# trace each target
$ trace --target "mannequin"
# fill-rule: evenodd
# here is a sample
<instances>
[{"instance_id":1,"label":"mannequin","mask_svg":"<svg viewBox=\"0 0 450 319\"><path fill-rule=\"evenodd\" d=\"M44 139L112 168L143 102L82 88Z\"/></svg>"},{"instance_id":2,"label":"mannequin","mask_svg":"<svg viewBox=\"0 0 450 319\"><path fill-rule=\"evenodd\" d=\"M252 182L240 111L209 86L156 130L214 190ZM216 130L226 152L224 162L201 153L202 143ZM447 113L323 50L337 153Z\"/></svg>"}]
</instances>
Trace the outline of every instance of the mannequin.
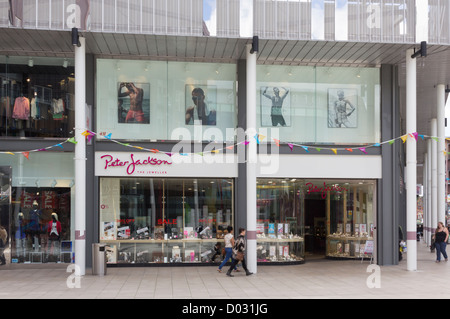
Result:
<instances>
[{"instance_id":1,"label":"mannequin","mask_svg":"<svg viewBox=\"0 0 450 319\"><path fill-rule=\"evenodd\" d=\"M29 223L28 228L30 232L33 242L32 244L35 252L38 252L40 248L40 220L42 215L42 211L38 208L40 206L39 205L36 200L33 202L33 206L29 213Z\"/></svg>"},{"instance_id":2,"label":"mannequin","mask_svg":"<svg viewBox=\"0 0 450 319\"><path fill-rule=\"evenodd\" d=\"M61 224L58 220L58 217L56 213L52 213L52 219L48 224L47 230L48 236L48 238L50 242L48 246L48 254L54 255L58 255L59 253L59 243L61 231Z\"/></svg>"},{"instance_id":3,"label":"mannequin","mask_svg":"<svg viewBox=\"0 0 450 319\"><path fill-rule=\"evenodd\" d=\"M19 212L17 220L15 237L16 243L16 253L19 258L23 259L25 256L25 239L26 239L24 223L24 216L22 212ZM21 262L23 261L22 259Z\"/></svg>"}]
</instances>

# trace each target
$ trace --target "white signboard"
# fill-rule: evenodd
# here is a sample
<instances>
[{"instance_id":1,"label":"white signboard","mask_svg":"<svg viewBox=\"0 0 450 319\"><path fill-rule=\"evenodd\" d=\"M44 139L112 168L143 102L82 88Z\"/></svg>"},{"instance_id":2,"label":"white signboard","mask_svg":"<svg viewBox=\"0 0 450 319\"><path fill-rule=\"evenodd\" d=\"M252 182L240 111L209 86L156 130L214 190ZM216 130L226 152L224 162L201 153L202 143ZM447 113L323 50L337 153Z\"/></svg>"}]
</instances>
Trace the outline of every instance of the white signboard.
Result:
<instances>
[{"instance_id":1,"label":"white signboard","mask_svg":"<svg viewBox=\"0 0 450 319\"><path fill-rule=\"evenodd\" d=\"M238 167L237 156L233 154L206 154L202 156L197 154L188 154L184 155L176 154L168 155L164 153L142 152L96 152L95 157L95 176L124 176L173 177L237 177Z\"/></svg>"}]
</instances>

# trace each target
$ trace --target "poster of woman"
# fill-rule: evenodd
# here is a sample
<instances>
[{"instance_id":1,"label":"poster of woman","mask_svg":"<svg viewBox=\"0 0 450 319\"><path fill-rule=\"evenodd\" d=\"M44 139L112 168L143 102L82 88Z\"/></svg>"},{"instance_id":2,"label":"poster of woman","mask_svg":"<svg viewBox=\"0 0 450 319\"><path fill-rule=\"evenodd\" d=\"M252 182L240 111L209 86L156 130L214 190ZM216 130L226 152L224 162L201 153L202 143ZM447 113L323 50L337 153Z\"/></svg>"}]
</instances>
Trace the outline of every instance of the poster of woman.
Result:
<instances>
[{"instance_id":1,"label":"poster of woman","mask_svg":"<svg viewBox=\"0 0 450 319\"><path fill-rule=\"evenodd\" d=\"M260 88L261 94L261 126L290 126L290 106L289 89L284 87L272 87L266 86Z\"/></svg>"},{"instance_id":2,"label":"poster of woman","mask_svg":"<svg viewBox=\"0 0 450 319\"><path fill-rule=\"evenodd\" d=\"M343 89L339 88L335 89L328 89L328 128L357 128L357 89Z\"/></svg>"}]
</instances>

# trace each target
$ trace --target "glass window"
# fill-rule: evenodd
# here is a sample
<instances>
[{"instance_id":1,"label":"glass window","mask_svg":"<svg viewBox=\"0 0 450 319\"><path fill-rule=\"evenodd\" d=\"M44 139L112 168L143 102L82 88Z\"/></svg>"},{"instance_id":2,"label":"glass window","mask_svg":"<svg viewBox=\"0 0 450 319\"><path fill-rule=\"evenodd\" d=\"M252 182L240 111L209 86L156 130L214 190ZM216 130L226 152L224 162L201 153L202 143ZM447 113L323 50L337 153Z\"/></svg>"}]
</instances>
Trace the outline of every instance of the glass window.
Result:
<instances>
[{"instance_id":1,"label":"glass window","mask_svg":"<svg viewBox=\"0 0 450 319\"><path fill-rule=\"evenodd\" d=\"M304 195L302 191L302 185L294 179L258 179L257 188L257 262L304 262Z\"/></svg>"},{"instance_id":2,"label":"glass window","mask_svg":"<svg viewBox=\"0 0 450 319\"><path fill-rule=\"evenodd\" d=\"M0 135L10 137L68 137L74 126L74 92L75 84L73 59L34 57L18 57L0 56Z\"/></svg>"},{"instance_id":3,"label":"glass window","mask_svg":"<svg viewBox=\"0 0 450 319\"><path fill-rule=\"evenodd\" d=\"M223 238L229 225L233 225L233 181L229 179L173 179L141 178L137 179L127 178L101 178L100 208L100 240L109 244L111 248L108 254L108 263L142 263L163 262L167 263L190 262L221 262L223 258L222 252L219 248L216 256L216 245L223 246Z\"/></svg>"},{"instance_id":4,"label":"glass window","mask_svg":"<svg viewBox=\"0 0 450 319\"><path fill-rule=\"evenodd\" d=\"M259 127L278 127L280 140L284 142L296 142L312 144L333 144L374 143L380 141L380 97L379 68L353 68L293 66L264 66L257 66L257 88L260 99L260 107L257 107L257 119Z\"/></svg>"},{"instance_id":5,"label":"glass window","mask_svg":"<svg viewBox=\"0 0 450 319\"><path fill-rule=\"evenodd\" d=\"M74 234L72 225L74 225L73 214L74 179L73 153L61 153L55 154L40 152L29 154L29 160L22 156L0 155L1 195L0 199L1 223L8 235L8 239L5 260L12 263L45 263L49 262L66 263L71 263L73 259L73 250Z\"/></svg>"},{"instance_id":6,"label":"glass window","mask_svg":"<svg viewBox=\"0 0 450 319\"><path fill-rule=\"evenodd\" d=\"M106 135L110 133L117 138L133 140L201 140L233 141L236 122L235 100L236 66L231 64L121 60L112 60L98 59L97 64L97 125L99 134Z\"/></svg>"}]
</instances>

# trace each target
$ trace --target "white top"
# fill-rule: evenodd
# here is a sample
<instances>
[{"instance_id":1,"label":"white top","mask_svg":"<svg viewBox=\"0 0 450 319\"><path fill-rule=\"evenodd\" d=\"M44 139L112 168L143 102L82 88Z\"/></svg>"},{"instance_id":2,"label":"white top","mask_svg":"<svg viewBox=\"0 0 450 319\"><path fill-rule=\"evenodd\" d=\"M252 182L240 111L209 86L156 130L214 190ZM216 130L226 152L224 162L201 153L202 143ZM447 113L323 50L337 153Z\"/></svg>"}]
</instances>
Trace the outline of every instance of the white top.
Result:
<instances>
[{"instance_id":1,"label":"white top","mask_svg":"<svg viewBox=\"0 0 450 319\"><path fill-rule=\"evenodd\" d=\"M224 239L225 243L225 248L232 248L232 245L231 240L233 237L234 236L230 233L226 234L228 235L225 235Z\"/></svg>"}]
</instances>

